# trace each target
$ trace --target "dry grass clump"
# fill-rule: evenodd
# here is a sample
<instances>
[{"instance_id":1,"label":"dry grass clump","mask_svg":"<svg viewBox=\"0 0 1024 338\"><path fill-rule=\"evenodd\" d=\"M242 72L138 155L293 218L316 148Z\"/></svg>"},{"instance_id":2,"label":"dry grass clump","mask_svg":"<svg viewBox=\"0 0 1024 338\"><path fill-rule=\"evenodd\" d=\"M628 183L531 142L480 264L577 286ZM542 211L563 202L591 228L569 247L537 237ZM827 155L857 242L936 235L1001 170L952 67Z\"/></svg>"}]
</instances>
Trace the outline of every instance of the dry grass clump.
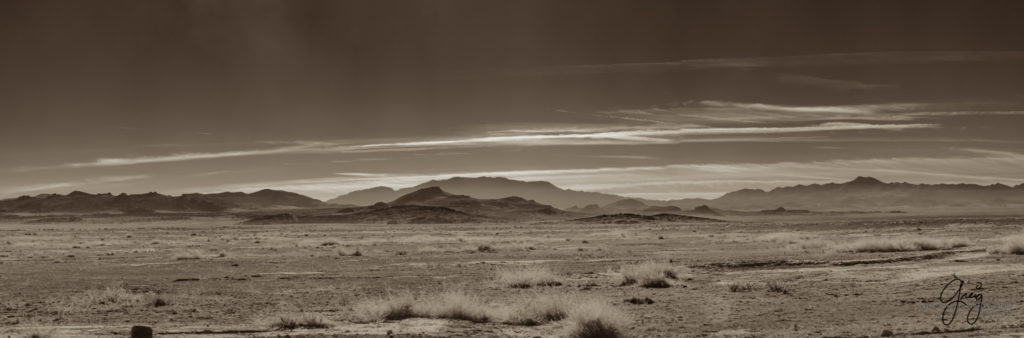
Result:
<instances>
[{"instance_id":1,"label":"dry grass clump","mask_svg":"<svg viewBox=\"0 0 1024 338\"><path fill-rule=\"evenodd\" d=\"M363 254L358 248L353 250L342 249L338 249L337 252L339 256L352 256L356 257L363 256Z\"/></svg>"},{"instance_id":2,"label":"dry grass clump","mask_svg":"<svg viewBox=\"0 0 1024 338\"><path fill-rule=\"evenodd\" d=\"M540 325L565 319L576 305L579 303L579 297L562 294L556 295L538 295L519 305L516 310L510 311L509 317L504 321L506 324L521 325Z\"/></svg>"},{"instance_id":3,"label":"dry grass clump","mask_svg":"<svg viewBox=\"0 0 1024 338\"><path fill-rule=\"evenodd\" d=\"M767 290L770 292L786 294L789 294L790 291L788 285L785 283L777 281L770 281L766 283Z\"/></svg>"},{"instance_id":4,"label":"dry grass clump","mask_svg":"<svg viewBox=\"0 0 1024 338\"><path fill-rule=\"evenodd\" d=\"M529 288L535 286L558 286L562 285L562 278L550 270L552 269L541 266L526 266L524 267L518 267L498 268L496 271L495 282L499 284L514 288Z\"/></svg>"},{"instance_id":5,"label":"dry grass clump","mask_svg":"<svg viewBox=\"0 0 1024 338\"><path fill-rule=\"evenodd\" d=\"M354 308L356 322L378 322L388 320L399 320L416 317L412 310L413 305L417 301L412 295L408 294L396 295L390 294L381 299L368 299L358 303Z\"/></svg>"},{"instance_id":6,"label":"dry grass clump","mask_svg":"<svg viewBox=\"0 0 1024 338\"><path fill-rule=\"evenodd\" d=\"M995 253L1007 254L1024 255L1024 235L1015 236L1009 237L1003 240L1002 244L998 247L991 249L990 248L990 252Z\"/></svg>"},{"instance_id":7,"label":"dry grass clump","mask_svg":"<svg viewBox=\"0 0 1024 338\"><path fill-rule=\"evenodd\" d=\"M332 326L320 317L308 315L304 315L298 318L286 317L281 317L275 322L271 324L271 328L278 330L293 330L302 328L303 329L318 329L329 328Z\"/></svg>"},{"instance_id":8,"label":"dry grass clump","mask_svg":"<svg viewBox=\"0 0 1024 338\"><path fill-rule=\"evenodd\" d=\"M127 306L136 305L142 303L145 297L145 294L138 294L133 292L123 285L118 285L114 286L110 286L100 289L88 290L72 297L71 302L77 305L86 307L94 305L116 305Z\"/></svg>"},{"instance_id":9,"label":"dry grass clump","mask_svg":"<svg viewBox=\"0 0 1024 338\"><path fill-rule=\"evenodd\" d=\"M627 315L621 311L607 303L598 301L586 301L575 306L569 314L567 319L571 322L570 326L570 330L566 337L573 338L618 338L627 336L627 329L631 321Z\"/></svg>"},{"instance_id":10,"label":"dry grass clump","mask_svg":"<svg viewBox=\"0 0 1024 338\"><path fill-rule=\"evenodd\" d=\"M918 237L908 237L886 238L875 237L857 240L850 244L841 246L840 249L853 252L893 252L943 250L964 247L968 245L967 241L959 238L945 239Z\"/></svg>"},{"instance_id":11,"label":"dry grass clump","mask_svg":"<svg viewBox=\"0 0 1024 338\"><path fill-rule=\"evenodd\" d=\"M501 323L513 325L539 325L572 318L576 319L579 333L575 337L620 337L629 322L627 317L609 304L592 300L586 301L575 295L557 294L538 294L523 302L509 305L489 304L479 297L460 291L447 291L441 293L416 296L408 294L390 295L377 299L367 299L355 305L353 318L355 322L377 322L410 318L431 318L465 320L477 323ZM611 332L617 335L592 335Z\"/></svg>"},{"instance_id":12,"label":"dry grass clump","mask_svg":"<svg viewBox=\"0 0 1024 338\"><path fill-rule=\"evenodd\" d=\"M619 270L622 275L622 280L620 284L622 286L630 285L639 283L642 287L658 288L671 287L666 279L678 279L677 274L672 266L666 263L661 263L650 261L641 263L629 265L622 265Z\"/></svg>"},{"instance_id":13,"label":"dry grass clump","mask_svg":"<svg viewBox=\"0 0 1024 338\"><path fill-rule=\"evenodd\" d=\"M748 282L746 283L737 283L729 284L728 287L730 292L749 292L753 291L757 286L753 283Z\"/></svg>"},{"instance_id":14,"label":"dry grass clump","mask_svg":"<svg viewBox=\"0 0 1024 338\"><path fill-rule=\"evenodd\" d=\"M382 299L368 299L356 304L354 308L354 319L359 322L378 322L388 320L398 320L417 317L422 318L436 318L465 320L478 323L493 321L499 317L494 310L479 298L461 291L448 291L438 294L421 297L415 297L411 295L390 295Z\"/></svg>"},{"instance_id":15,"label":"dry grass clump","mask_svg":"<svg viewBox=\"0 0 1024 338\"><path fill-rule=\"evenodd\" d=\"M417 314L423 314L420 317L452 319L465 320L477 323L482 323L492 321L496 317L493 313L492 308L483 302L479 297L460 291L447 291L435 296L424 299L413 306L413 312Z\"/></svg>"}]
</instances>

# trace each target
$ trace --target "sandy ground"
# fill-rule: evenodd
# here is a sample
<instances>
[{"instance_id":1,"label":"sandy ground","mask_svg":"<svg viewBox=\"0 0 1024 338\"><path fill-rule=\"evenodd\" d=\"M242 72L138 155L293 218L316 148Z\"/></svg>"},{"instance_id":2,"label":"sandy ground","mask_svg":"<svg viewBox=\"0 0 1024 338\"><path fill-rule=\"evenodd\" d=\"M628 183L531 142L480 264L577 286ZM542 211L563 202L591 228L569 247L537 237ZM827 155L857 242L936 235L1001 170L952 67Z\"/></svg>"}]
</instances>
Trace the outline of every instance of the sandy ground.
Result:
<instances>
[{"instance_id":1,"label":"sandy ground","mask_svg":"<svg viewBox=\"0 0 1024 338\"><path fill-rule=\"evenodd\" d=\"M432 292L457 289L477 294L493 304L506 304L539 294L574 294L607 302L630 315L629 333L636 337L872 337L884 334L947 337L985 336L1024 337L1024 255L991 252L1010 236L1024 233L1024 219L1009 217L922 217L893 215L861 218L808 216L773 219L735 219L723 224L611 224L589 225L552 223L447 225L242 225L230 217L150 222L109 219L63 224L0 223L0 337L21 337L36 334L53 337L125 337L131 325L151 325L160 337L383 337L388 335L418 337L554 337L566 332L566 321L530 326L420 318L374 323L353 323L353 303L391 292ZM972 325L965 322L966 306L947 327L940 318L944 303L937 297L954 275L966 281L965 290L983 282L984 307L979 320ZM546 266L566 278L562 286L515 289L492 282L497 267L529 264ZM852 252L842 248L858 240L922 238L963 240L968 246L942 250L891 252ZM671 264L680 274L668 289L620 285L619 266L649 260ZM271 326L279 317L313 314L333 324L328 329L273 330ZM87 297L91 292L121 285L137 297L135 302L109 304ZM635 297L652 299L653 304L633 304L623 301ZM751 291L731 291L732 284L753 286ZM766 283L782 285L786 292L771 292ZM156 297L168 303L164 306L152 306ZM480 245L494 249L482 253Z\"/></svg>"}]
</instances>

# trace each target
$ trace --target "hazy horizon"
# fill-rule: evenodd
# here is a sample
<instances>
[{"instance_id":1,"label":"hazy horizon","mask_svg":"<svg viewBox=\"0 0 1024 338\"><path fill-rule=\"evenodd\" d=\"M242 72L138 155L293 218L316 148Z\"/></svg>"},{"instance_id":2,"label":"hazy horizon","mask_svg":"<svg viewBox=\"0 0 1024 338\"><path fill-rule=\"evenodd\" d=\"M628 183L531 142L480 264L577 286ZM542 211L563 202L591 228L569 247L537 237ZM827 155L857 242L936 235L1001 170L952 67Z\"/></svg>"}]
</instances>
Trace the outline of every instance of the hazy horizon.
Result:
<instances>
[{"instance_id":1,"label":"hazy horizon","mask_svg":"<svg viewBox=\"0 0 1024 338\"><path fill-rule=\"evenodd\" d=\"M371 186L405 187L454 176L498 176L527 181L548 181L562 188L652 199L713 198L732 190L847 181L858 176L871 176L887 182L1024 184L1024 140L1019 128L1024 122L1024 42L1015 2L906 1L815 2L809 1L683 3L666 1L631 3L612 1L421 2L121 1L87 2L7 1L0 4L0 153L0 198L73 191L181 194L191 192L286 190L324 200Z\"/></svg>"}]
</instances>

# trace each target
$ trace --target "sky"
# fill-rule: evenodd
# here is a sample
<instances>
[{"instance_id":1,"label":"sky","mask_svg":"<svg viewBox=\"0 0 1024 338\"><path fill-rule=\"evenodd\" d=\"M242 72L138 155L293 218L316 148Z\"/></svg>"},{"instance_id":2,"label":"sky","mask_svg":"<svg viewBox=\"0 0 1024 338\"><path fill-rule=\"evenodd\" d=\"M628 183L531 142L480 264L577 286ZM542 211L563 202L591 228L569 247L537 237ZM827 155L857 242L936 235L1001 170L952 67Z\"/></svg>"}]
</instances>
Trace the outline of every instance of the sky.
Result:
<instances>
[{"instance_id":1,"label":"sky","mask_svg":"<svg viewBox=\"0 0 1024 338\"><path fill-rule=\"evenodd\" d=\"M859 175L912 183L1024 184L1024 21L1018 19L1024 4L1011 1L487 1L107 1L0 1L0 198L73 191L181 193L283 189L322 199L375 186L405 187L455 176L490 176L549 181L561 187L656 199L713 198L732 190L847 181Z\"/></svg>"}]
</instances>

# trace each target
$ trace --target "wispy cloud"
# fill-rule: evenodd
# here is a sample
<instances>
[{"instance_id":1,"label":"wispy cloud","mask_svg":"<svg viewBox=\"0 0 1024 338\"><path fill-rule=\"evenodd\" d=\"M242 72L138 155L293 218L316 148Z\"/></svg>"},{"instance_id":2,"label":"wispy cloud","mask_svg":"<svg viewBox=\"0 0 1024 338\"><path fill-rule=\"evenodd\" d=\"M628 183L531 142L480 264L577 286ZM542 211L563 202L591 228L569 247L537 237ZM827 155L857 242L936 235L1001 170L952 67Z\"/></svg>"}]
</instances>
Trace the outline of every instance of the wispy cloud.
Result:
<instances>
[{"instance_id":1,"label":"wispy cloud","mask_svg":"<svg viewBox=\"0 0 1024 338\"><path fill-rule=\"evenodd\" d=\"M982 62L1016 60L1024 60L1024 51L937 51L935 52L882 52L819 54L775 57L696 59L660 62L573 65L525 69L496 69L477 73L488 75L532 76L555 75L578 75L620 73L657 73L713 69L789 68L827 67L832 66L891 65L929 63L964 62ZM470 74L460 73L465 76Z\"/></svg>"},{"instance_id":2,"label":"wispy cloud","mask_svg":"<svg viewBox=\"0 0 1024 338\"><path fill-rule=\"evenodd\" d=\"M732 135L768 135L825 132L878 130L885 131L899 131L909 129L933 128L938 126L933 124L879 124L836 122L801 126L757 127L715 127L637 128L560 132L514 134L453 139L407 141L384 143L354 144L340 144L328 142L305 142L283 147L264 149L201 153L185 153L155 156L115 158L102 158L89 162L68 163L62 166L72 168L117 166L216 159L249 156L258 156L288 154L312 154L399 151L443 149L461 147L581 145L626 144L668 144L686 141L685 137L694 137Z\"/></svg>"},{"instance_id":3,"label":"wispy cloud","mask_svg":"<svg viewBox=\"0 0 1024 338\"><path fill-rule=\"evenodd\" d=\"M776 78L779 83L785 84L818 87L827 88L837 90L873 90L880 89L895 88L895 85L885 84L874 84L848 80L832 79L804 75L788 74L782 74Z\"/></svg>"},{"instance_id":4,"label":"wispy cloud","mask_svg":"<svg viewBox=\"0 0 1024 338\"><path fill-rule=\"evenodd\" d=\"M709 100L678 104L668 107L658 107L600 112L599 115L618 119L631 120L633 116L642 116L644 121L649 124L672 125L693 125L721 123L810 123L826 121L903 122L946 116L977 115L1024 115L1024 108L1019 105L1002 103L932 103L898 102L870 104L842 105L791 105L754 102L737 102Z\"/></svg>"},{"instance_id":5,"label":"wispy cloud","mask_svg":"<svg viewBox=\"0 0 1024 338\"><path fill-rule=\"evenodd\" d=\"M860 175L871 175L887 181L903 181L923 183L962 182L984 184L996 183L1019 184L1024 181L1024 174L1018 169L1024 166L1024 154L1010 152L974 149L959 149L960 155L949 157L908 157L829 160L825 161L757 163L706 163L641 166L471 172L456 172L429 174L398 174L378 173L363 175L350 173L331 177L261 182L214 187L209 187L210 191L234 190L256 190L268 187L298 192L322 198L332 198L343 193L382 185L398 188L412 186L430 180L456 177L499 176L522 180L545 180L564 188L589 191L599 191L637 197L660 198L716 197L727 192L743 188L771 188L783 185L841 182Z\"/></svg>"}]
</instances>

